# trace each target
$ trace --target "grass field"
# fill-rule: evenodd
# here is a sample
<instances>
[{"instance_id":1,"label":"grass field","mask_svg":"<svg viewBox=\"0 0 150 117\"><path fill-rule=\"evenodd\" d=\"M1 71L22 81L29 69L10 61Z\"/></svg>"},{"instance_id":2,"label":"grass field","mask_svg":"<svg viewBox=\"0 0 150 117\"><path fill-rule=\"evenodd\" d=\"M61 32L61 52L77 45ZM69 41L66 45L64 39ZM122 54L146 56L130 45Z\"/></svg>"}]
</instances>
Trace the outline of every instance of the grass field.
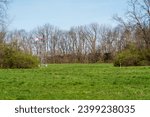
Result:
<instances>
[{"instance_id":1,"label":"grass field","mask_svg":"<svg viewBox=\"0 0 150 117\"><path fill-rule=\"evenodd\" d=\"M120 99L118 100L127 99L150 99L150 67L126 67L118 68L120 67L115 67L111 64L51 64L47 68L29 69L0 69L0 99L26 100L27 99L61 99L96 99L94 100L101 99L114 99L112 100Z\"/></svg>"}]
</instances>

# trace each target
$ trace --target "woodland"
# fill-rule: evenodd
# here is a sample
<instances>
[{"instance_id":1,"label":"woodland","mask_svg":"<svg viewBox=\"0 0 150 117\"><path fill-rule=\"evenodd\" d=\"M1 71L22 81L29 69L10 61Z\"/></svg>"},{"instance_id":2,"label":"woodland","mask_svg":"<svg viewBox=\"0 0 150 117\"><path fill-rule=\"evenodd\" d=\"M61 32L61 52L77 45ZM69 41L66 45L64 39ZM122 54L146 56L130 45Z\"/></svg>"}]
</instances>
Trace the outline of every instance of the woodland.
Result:
<instances>
[{"instance_id":1,"label":"woodland","mask_svg":"<svg viewBox=\"0 0 150 117\"><path fill-rule=\"evenodd\" d=\"M31 68L38 67L39 63L43 64L62 63L112 63L116 66L150 66L150 0L129 0L128 5L129 9L125 14L125 18L115 15L114 14L113 19L117 24L114 28L110 25L105 25L96 23L92 23L88 25L74 26L69 29L71 30L62 30L50 24L45 24L42 26L37 26L32 30L28 32L24 29L8 31L7 27L7 23L5 22L7 14L7 10L9 6L9 0L0 0L0 68Z\"/></svg>"}]
</instances>

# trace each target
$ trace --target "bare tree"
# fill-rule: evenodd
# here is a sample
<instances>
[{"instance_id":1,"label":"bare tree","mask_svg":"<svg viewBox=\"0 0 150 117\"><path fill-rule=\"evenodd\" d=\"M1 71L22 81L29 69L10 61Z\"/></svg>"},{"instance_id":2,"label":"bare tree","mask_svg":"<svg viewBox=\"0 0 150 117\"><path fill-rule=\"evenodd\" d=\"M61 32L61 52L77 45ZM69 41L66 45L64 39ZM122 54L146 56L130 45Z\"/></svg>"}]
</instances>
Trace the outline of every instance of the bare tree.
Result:
<instances>
[{"instance_id":1,"label":"bare tree","mask_svg":"<svg viewBox=\"0 0 150 117\"><path fill-rule=\"evenodd\" d=\"M130 21L132 21L132 22L136 29L138 29L141 33L143 41L144 39L145 45L148 48L150 48L150 38L149 34L150 30L150 0L132 0L129 2L129 6L131 7L129 11L128 12L128 16Z\"/></svg>"},{"instance_id":2,"label":"bare tree","mask_svg":"<svg viewBox=\"0 0 150 117\"><path fill-rule=\"evenodd\" d=\"M7 11L6 13L7 9L7 6L10 0L0 0L0 24L3 25L4 25L6 16L7 16Z\"/></svg>"},{"instance_id":3,"label":"bare tree","mask_svg":"<svg viewBox=\"0 0 150 117\"><path fill-rule=\"evenodd\" d=\"M129 8L129 9L126 16L127 17L126 22L121 18L117 16L118 17L114 17L115 21L116 20L126 28L124 28L126 35L126 39L128 39L129 41L130 35L130 34L133 30L134 28L135 35L134 33L135 37L135 40L138 44L139 47L144 48L142 47L150 48L150 0L131 0L128 2Z\"/></svg>"},{"instance_id":4,"label":"bare tree","mask_svg":"<svg viewBox=\"0 0 150 117\"><path fill-rule=\"evenodd\" d=\"M7 14L6 10L7 12L7 6L9 2L9 0L0 0L0 43L3 43L4 42L4 38L6 33L5 28L5 22Z\"/></svg>"}]
</instances>

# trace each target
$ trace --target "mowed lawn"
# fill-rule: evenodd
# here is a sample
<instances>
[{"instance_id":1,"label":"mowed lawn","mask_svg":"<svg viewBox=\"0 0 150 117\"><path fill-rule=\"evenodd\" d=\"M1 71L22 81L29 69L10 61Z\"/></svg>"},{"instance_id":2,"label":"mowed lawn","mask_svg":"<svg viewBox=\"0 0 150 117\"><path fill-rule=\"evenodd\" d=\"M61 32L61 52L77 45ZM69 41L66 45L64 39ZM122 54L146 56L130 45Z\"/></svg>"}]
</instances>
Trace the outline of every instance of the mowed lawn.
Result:
<instances>
[{"instance_id":1,"label":"mowed lawn","mask_svg":"<svg viewBox=\"0 0 150 117\"><path fill-rule=\"evenodd\" d=\"M60 100L65 99L75 99L73 100L80 99L78 100L85 99L90 99L94 100L105 99L113 100L120 99L118 100L127 99L150 99L150 67L146 66L142 67L126 67L118 68L120 67L115 67L111 64L49 64L47 68L27 69L0 69L0 99L22 100L41 99L39 100L58 99Z\"/></svg>"}]
</instances>

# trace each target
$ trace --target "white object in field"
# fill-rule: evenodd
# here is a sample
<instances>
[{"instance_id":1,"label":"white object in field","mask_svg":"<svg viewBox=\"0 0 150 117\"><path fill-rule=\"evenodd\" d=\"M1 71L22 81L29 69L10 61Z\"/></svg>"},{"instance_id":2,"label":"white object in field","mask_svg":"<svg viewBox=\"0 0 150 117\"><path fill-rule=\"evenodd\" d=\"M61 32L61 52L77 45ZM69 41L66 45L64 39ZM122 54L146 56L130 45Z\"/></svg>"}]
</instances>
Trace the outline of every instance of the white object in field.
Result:
<instances>
[{"instance_id":1,"label":"white object in field","mask_svg":"<svg viewBox=\"0 0 150 117\"><path fill-rule=\"evenodd\" d=\"M42 67L48 67L48 64L40 64L37 66Z\"/></svg>"},{"instance_id":2,"label":"white object in field","mask_svg":"<svg viewBox=\"0 0 150 117\"><path fill-rule=\"evenodd\" d=\"M39 38L35 38L35 41L39 41Z\"/></svg>"}]
</instances>

